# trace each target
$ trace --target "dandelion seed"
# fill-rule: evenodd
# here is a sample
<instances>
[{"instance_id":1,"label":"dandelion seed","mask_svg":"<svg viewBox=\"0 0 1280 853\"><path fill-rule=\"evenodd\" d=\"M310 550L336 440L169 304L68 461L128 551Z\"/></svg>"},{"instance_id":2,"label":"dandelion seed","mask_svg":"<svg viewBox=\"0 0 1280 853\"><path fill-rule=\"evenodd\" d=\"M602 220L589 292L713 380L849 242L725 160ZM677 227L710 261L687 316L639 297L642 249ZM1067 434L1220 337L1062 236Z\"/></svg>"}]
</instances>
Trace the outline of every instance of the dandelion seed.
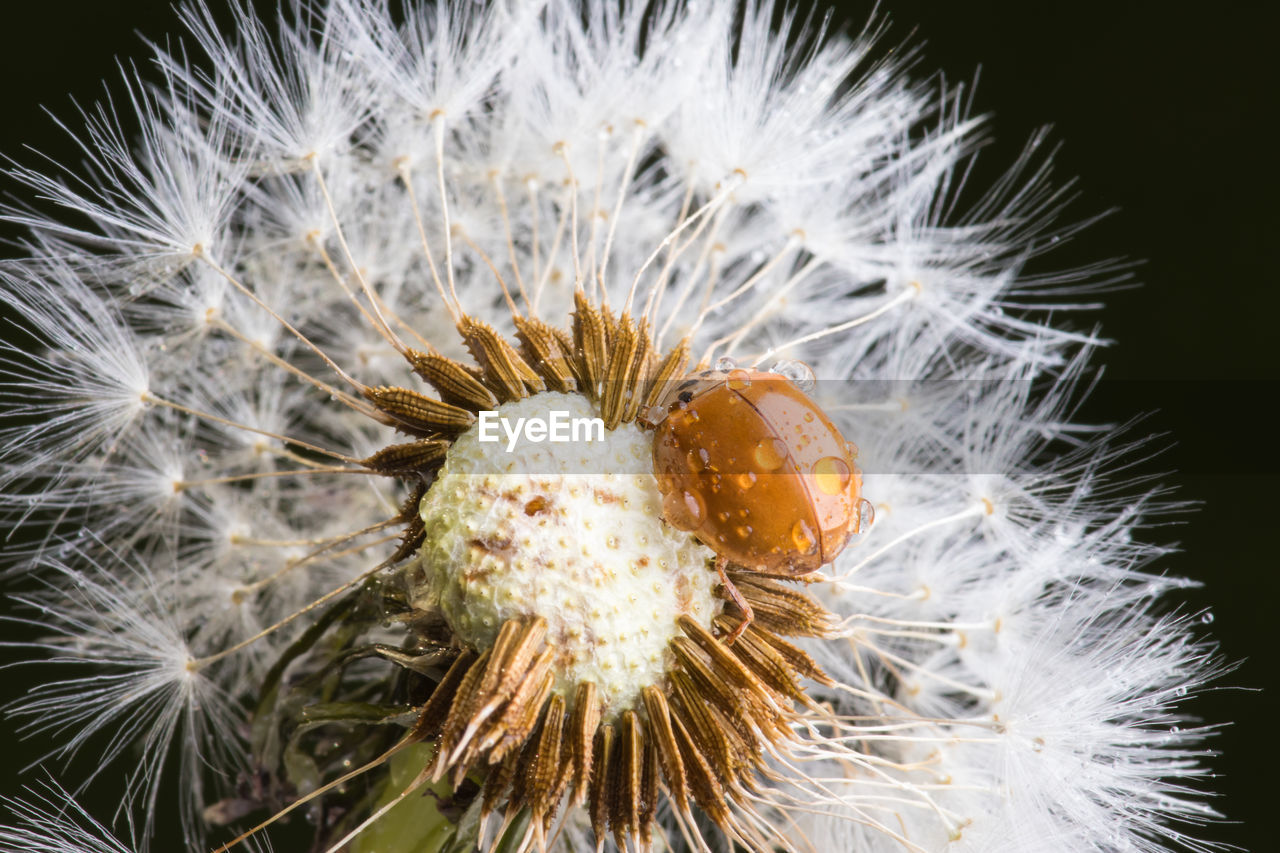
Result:
<instances>
[{"instance_id":1,"label":"dandelion seed","mask_svg":"<svg viewBox=\"0 0 1280 853\"><path fill-rule=\"evenodd\" d=\"M0 829L0 840L9 845L9 849L23 853L129 853L129 849L110 834L107 829L54 784L49 784L47 792L39 791L28 800L6 800L5 803L19 822L14 826Z\"/></svg>"},{"instance_id":2,"label":"dandelion seed","mask_svg":"<svg viewBox=\"0 0 1280 853\"><path fill-rule=\"evenodd\" d=\"M1050 317L1116 274L1105 267L1048 277L1024 272L1046 235L1070 234L1038 135L1008 173L963 213L962 179L986 123L967 114L965 92L911 81L905 56L885 60L880 21L855 37L828 32L772 5L578 2L410 8L398 19L382 0L290 4L272 28L237 6L229 36L202 2L180 13L203 57L157 52L158 85L127 84L144 129L135 153L107 107L87 118L88 176L72 185L20 168L14 176L74 215L8 214L31 231L31 256L4 266L5 299L40 346L6 348L4 404L22 421L4 431L0 507L40 537L13 557L8 573L43 579L41 591L22 596L35 649L93 673L47 682L9 708L63 757L106 743L92 778L113 774L136 742L147 757L126 775L123 812L138 815L146 848L168 779L179 792L188 847L266 843L278 826L305 812L318 850L901 850L1160 850L1212 814L1195 800L1201 731L1180 721L1178 703L1219 671L1185 619L1152 616L1152 601L1174 582L1142 571L1159 550L1132 533L1167 504L1154 486L1136 500L1110 485L1134 450L1072 422L1071 405L1098 335L1051 326ZM47 832L4 830L23 849L118 849L56 824ZM556 441L557 418L601 425L582 440ZM772 398L750 385L773 381L789 390Z\"/></svg>"}]
</instances>

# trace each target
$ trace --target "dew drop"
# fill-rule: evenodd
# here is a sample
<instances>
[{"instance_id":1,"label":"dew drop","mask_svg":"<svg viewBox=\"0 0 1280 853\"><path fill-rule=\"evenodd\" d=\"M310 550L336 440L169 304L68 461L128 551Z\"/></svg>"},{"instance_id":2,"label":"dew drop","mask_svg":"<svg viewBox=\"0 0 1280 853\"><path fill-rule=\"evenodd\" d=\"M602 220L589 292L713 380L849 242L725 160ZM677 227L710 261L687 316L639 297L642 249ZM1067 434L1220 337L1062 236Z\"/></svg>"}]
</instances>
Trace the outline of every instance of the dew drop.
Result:
<instances>
[{"instance_id":1,"label":"dew drop","mask_svg":"<svg viewBox=\"0 0 1280 853\"><path fill-rule=\"evenodd\" d=\"M773 438L766 438L756 443L753 453L754 460L761 470L767 472L774 471L781 467L787 456L787 445L779 439Z\"/></svg>"},{"instance_id":2,"label":"dew drop","mask_svg":"<svg viewBox=\"0 0 1280 853\"><path fill-rule=\"evenodd\" d=\"M679 529L689 531L699 528L702 524L706 517L706 508L701 498L695 493L686 490L672 491L664 497L663 503L664 517L669 524Z\"/></svg>"},{"instance_id":3,"label":"dew drop","mask_svg":"<svg viewBox=\"0 0 1280 853\"><path fill-rule=\"evenodd\" d=\"M797 520L792 528L791 534L793 543L798 551L805 555L813 553L817 544L817 540L811 527L803 520Z\"/></svg>"},{"instance_id":4,"label":"dew drop","mask_svg":"<svg viewBox=\"0 0 1280 853\"><path fill-rule=\"evenodd\" d=\"M865 533L874 524L875 512L873 504L865 498L859 499L858 510L858 519L856 531Z\"/></svg>"},{"instance_id":5,"label":"dew drop","mask_svg":"<svg viewBox=\"0 0 1280 853\"><path fill-rule=\"evenodd\" d=\"M756 475L751 472L747 472L736 475L735 480L739 488L744 491L748 490L756 483L757 479Z\"/></svg>"},{"instance_id":6,"label":"dew drop","mask_svg":"<svg viewBox=\"0 0 1280 853\"><path fill-rule=\"evenodd\" d=\"M740 525L735 528L736 535L743 539L749 538L753 532L753 528L748 525Z\"/></svg>"},{"instance_id":7,"label":"dew drop","mask_svg":"<svg viewBox=\"0 0 1280 853\"><path fill-rule=\"evenodd\" d=\"M729 388L733 390L741 390L751 385L750 373L746 370L739 368L735 368L729 372L726 383Z\"/></svg>"},{"instance_id":8,"label":"dew drop","mask_svg":"<svg viewBox=\"0 0 1280 853\"><path fill-rule=\"evenodd\" d=\"M1199 621L1203 624L1211 624L1214 620L1214 615L1211 611L1207 611L1202 614Z\"/></svg>"},{"instance_id":9,"label":"dew drop","mask_svg":"<svg viewBox=\"0 0 1280 853\"><path fill-rule=\"evenodd\" d=\"M661 406L651 406L642 409L637 419L643 424L656 428L667 418L667 409Z\"/></svg>"},{"instance_id":10,"label":"dew drop","mask_svg":"<svg viewBox=\"0 0 1280 853\"><path fill-rule=\"evenodd\" d=\"M813 474L818 488L827 495L839 495L846 491L852 478L852 473L850 467L842 458L830 456L819 460L813 467Z\"/></svg>"},{"instance_id":11,"label":"dew drop","mask_svg":"<svg viewBox=\"0 0 1280 853\"><path fill-rule=\"evenodd\" d=\"M727 356L722 356L715 361L714 366L714 370L722 372L729 372L737 368L737 361L731 357Z\"/></svg>"},{"instance_id":12,"label":"dew drop","mask_svg":"<svg viewBox=\"0 0 1280 853\"><path fill-rule=\"evenodd\" d=\"M800 390L807 393L813 389L816 383L816 378L811 368L803 362L792 360L781 360L773 365L771 372L782 376L788 380Z\"/></svg>"}]
</instances>

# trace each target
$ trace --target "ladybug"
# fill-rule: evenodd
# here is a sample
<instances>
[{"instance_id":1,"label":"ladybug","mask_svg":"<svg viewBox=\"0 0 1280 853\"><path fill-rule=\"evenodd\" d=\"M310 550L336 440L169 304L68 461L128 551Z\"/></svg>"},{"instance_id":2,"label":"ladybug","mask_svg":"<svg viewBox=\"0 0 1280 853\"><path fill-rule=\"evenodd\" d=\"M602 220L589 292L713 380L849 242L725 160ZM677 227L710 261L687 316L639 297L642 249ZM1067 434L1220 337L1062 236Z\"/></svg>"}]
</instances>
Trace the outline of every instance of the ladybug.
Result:
<instances>
[{"instance_id":1,"label":"ladybug","mask_svg":"<svg viewBox=\"0 0 1280 853\"><path fill-rule=\"evenodd\" d=\"M764 371L734 367L704 371L677 383L660 405L653 444L654 470L662 494L664 519L674 527L691 532L717 553L716 567L727 594L742 610L745 617L727 641L733 643L753 620L752 609L725 574L729 562L774 577L800 577L829 564L860 529L871 505L861 498L861 474L855 463L857 451L801 386L812 384L812 372L796 361Z\"/></svg>"}]
</instances>

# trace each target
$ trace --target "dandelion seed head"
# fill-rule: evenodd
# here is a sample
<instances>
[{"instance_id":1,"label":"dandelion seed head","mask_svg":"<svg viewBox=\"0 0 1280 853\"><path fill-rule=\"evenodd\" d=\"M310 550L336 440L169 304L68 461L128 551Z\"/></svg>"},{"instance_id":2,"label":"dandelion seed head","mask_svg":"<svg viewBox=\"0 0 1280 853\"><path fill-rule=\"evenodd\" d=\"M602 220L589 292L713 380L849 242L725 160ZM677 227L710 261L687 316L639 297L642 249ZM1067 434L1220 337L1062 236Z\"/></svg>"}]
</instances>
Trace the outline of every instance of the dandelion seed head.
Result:
<instances>
[{"instance_id":1,"label":"dandelion seed head","mask_svg":"<svg viewBox=\"0 0 1280 853\"><path fill-rule=\"evenodd\" d=\"M892 48L880 19L851 36L769 2L619 4L597 0L393 7L382 0L286 3L270 24L235 4L228 28L203 1L181 8L192 51L157 49L150 82L127 77L122 97L83 116L84 171L74 181L18 167L13 176L55 212L6 211L30 232L31 257L3 266L4 299L35 346L5 345L3 403L18 419L0 434L0 513L39 534L5 565L45 585L22 599L35 651L90 672L51 678L10 709L64 757L106 740L94 777L141 744L143 763L127 768L123 807L152 818L170 779L179 793L185 842L269 836L274 821L305 808L320 850L437 840L449 849L898 850L1160 850L1209 813L1196 801L1202 731L1180 719L1179 702L1219 671L1185 619L1151 615L1171 580L1146 574L1163 550L1142 529L1171 505L1156 485L1121 483L1140 445L1074 421L1098 331L1061 320L1088 293L1124 275L1108 265L1043 275L1037 257L1079 227L1059 223L1065 199L1040 133L989 190L965 185L992 121L971 113L968 87L912 78L913 49ZM854 445L874 519L821 571L739 564L683 528L654 479L654 427L669 387L722 361L786 374ZM601 418L602 441L482 441L484 417L542 418ZM23 850L54 844L14 829ZM138 140L121 131L125 113L141 119ZM796 506L756 506L783 519Z\"/></svg>"},{"instance_id":2,"label":"dandelion seed head","mask_svg":"<svg viewBox=\"0 0 1280 853\"><path fill-rule=\"evenodd\" d=\"M480 650L491 648L504 621L537 615L547 620L547 633L557 650L556 689L569 695L579 682L594 682L608 718L637 705L642 688L662 681L671 662L670 641L680 635L679 617L692 617L708 628L723 604L714 594L715 574L706 570L711 552L690 534L666 525L656 479L620 473L643 469L652 453L652 437L629 425L596 442L522 444L514 454L477 440L478 432L461 435L419 509L428 535L410 572L424 575L413 598L431 599L463 641ZM507 419L549 417L552 411L568 412L568 418L596 418L595 410L578 395L547 393L496 410Z\"/></svg>"}]
</instances>

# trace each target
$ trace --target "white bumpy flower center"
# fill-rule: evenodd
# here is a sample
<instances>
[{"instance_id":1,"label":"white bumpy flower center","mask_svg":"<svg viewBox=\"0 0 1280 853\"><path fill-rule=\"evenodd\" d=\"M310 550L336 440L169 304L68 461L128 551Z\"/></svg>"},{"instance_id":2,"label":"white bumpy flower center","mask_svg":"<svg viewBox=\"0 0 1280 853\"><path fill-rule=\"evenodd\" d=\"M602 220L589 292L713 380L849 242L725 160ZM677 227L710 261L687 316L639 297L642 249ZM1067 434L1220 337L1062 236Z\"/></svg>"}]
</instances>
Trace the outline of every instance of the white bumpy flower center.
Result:
<instances>
[{"instance_id":1,"label":"white bumpy flower center","mask_svg":"<svg viewBox=\"0 0 1280 853\"><path fill-rule=\"evenodd\" d=\"M409 571L415 606L439 609L460 640L479 651L491 647L504 621L538 615L548 622L547 642L558 650L555 688L571 697L578 682L594 681L608 717L637 705L642 688L661 683L670 660L669 642L680 633L676 619L685 614L707 627L723 606L715 595L716 575L708 566L715 555L688 533L663 522L661 495L652 472L652 437L630 423L576 440L509 441L508 434L490 420L486 432L498 441L481 441L480 423L460 436L419 507L427 538ZM496 414L512 426L520 419L593 418L597 415L585 397L546 392L499 408Z\"/></svg>"}]
</instances>

